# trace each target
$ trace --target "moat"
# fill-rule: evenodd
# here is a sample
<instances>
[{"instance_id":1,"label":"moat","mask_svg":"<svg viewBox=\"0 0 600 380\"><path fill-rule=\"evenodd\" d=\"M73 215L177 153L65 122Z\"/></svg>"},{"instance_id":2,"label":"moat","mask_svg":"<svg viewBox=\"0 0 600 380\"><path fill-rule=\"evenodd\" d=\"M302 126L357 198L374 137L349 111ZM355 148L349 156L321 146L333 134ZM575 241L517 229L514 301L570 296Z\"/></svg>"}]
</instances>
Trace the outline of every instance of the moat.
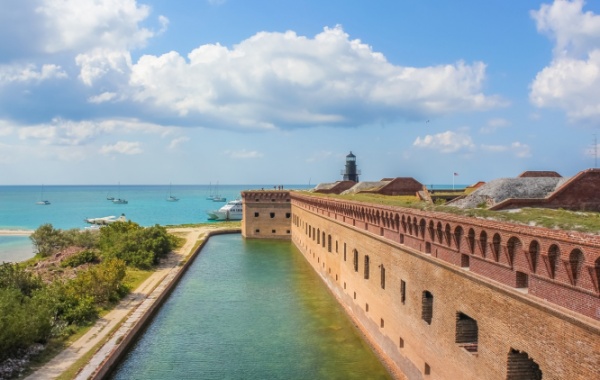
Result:
<instances>
[{"instance_id":1,"label":"moat","mask_svg":"<svg viewBox=\"0 0 600 380\"><path fill-rule=\"evenodd\" d=\"M113 379L158 379L169 378L222 379L227 378L272 379L390 378L388 373L318 276L290 242L244 240L238 234L212 237L177 287L112 376Z\"/></svg>"}]
</instances>

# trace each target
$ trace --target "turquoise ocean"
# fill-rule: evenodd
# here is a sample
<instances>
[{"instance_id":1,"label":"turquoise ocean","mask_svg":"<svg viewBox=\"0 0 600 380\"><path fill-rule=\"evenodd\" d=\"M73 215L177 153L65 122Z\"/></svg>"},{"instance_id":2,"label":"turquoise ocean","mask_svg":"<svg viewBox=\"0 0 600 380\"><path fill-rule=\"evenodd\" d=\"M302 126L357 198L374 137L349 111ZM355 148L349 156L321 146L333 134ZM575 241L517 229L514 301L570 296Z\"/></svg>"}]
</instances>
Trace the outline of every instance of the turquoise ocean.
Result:
<instances>
[{"instance_id":1,"label":"turquoise ocean","mask_svg":"<svg viewBox=\"0 0 600 380\"><path fill-rule=\"evenodd\" d=\"M34 230L43 224L49 223L59 229L83 228L88 226L83 219L125 214L126 218L143 226L162 225L175 225L208 222L206 211L217 209L223 206L225 202L214 202L206 198L216 192L229 201L239 198L242 190L273 189L274 185L219 185L217 189L215 185L96 185L92 186L82 185L58 185L56 186L40 186L0 186L0 230ZM34 251L28 236L0 236L0 262L9 261L21 261L33 257ZM115 204L106 198L113 197L126 199L129 204ZM284 189L308 189L309 185L284 185ZM166 201L169 193L179 198L177 202ZM50 205L41 205L35 204L42 199L50 201Z\"/></svg>"}]
</instances>

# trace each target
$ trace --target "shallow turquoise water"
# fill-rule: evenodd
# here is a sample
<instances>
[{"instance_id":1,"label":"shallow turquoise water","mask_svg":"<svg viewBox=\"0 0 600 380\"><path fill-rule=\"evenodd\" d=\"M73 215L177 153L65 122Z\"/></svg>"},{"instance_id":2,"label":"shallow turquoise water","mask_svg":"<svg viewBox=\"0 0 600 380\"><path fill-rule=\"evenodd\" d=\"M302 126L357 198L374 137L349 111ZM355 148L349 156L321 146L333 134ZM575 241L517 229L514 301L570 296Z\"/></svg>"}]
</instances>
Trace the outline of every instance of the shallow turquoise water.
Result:
<instances>
[{"instance_id":1,"label":"shallow turquoise water","mask_svg":"<svg viewBox=\"0 0 600 380\"><path fill-rule=\"evenodd\" d=\"M169 191L169 185L74 186L44 186L43 198L50 201L51 205L41 206L36 204L42 197L42 186L0 186L0 229L16 229L33 230L48 222L59 229L82 228L87 226L83 219L110 216L118 216L124 213L127 218L143 226L162 225L173 225L208 222L206 211L220 208L225 204L205 199L211 193L211 187L204 185L175 185L171 187L171 194L180 198L179 202L166 202ZM12 239L5 240L0 238L0 261L18 261L27 259L33 256L33 251L28 238ZM241 191L250 189L273 188L268 185L219 185L219 194L229 200L239 198ZM115 204L107 200L107 196L126 198L129 204ZM299 189L308 187L300 185L285 185L286 189Z\"/></svg>"},{"instance_id":2,"label":"shallow turquoise water","mask_svg":"<svg viewBox=\"0 0 600 380\"><path fill-rule=\"evenodd\" d=\"M239 234L212 237L170 297L113 375L112 379L385 379L391 378L331 294L294 246L288 242L243 240Z\"/></svg>"}]
</instances>

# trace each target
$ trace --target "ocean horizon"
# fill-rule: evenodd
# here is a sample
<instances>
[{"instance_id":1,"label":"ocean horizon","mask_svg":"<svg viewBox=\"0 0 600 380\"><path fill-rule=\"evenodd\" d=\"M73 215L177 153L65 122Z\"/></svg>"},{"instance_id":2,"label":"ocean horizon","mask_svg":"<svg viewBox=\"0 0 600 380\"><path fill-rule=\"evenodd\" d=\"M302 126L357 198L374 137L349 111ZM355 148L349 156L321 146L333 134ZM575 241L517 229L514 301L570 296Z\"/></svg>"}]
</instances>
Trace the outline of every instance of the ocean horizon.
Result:
<instances>
[{"instance_id":1,"label":"ocean horizon","mask_svg":"<svg viewBox=\"0 0 600 380\"><path fill-rule=\"evenodd\" d=\"M28 231L36 229L47 222L60 229L84 228L89 225L83 220L90 218L125 215L127 219L144 226L162 225L163 226L212 222L207 219L207 211L218 209L226 202L214 202L206 197L213 195L219 195L228 201L240 198L243 190L275 189L278 185L138 185L43 185L0 185L0 230ZM0 261L22 261L34 256L33 247L28 236L0 236ZM295 189L299 190L313 188L308 185L284 185L284 189ZM126 199L128 204L116 204L106 198L111 197ZM175 202L166 201L170 194L180 199ZM50 205L40 205L36 203L43 200L49 201Z\"/></svg>"}]
</instances>

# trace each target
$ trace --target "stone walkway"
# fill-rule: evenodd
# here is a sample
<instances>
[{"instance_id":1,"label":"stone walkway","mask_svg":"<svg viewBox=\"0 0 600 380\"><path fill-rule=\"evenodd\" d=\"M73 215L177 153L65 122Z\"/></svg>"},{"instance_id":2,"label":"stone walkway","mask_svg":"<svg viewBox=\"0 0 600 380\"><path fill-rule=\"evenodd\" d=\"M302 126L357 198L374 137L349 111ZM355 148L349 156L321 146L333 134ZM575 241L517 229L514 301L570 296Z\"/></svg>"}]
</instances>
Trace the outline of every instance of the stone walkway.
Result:
<instances>
[{"instance_id":1,"label":"stone walkway","mask_svg":"<svg viewBox=\"0 0 600 380\"><path fill-rule=\"evenodd\" d=\"M77 379L88 379L95 371L99 364L103 362L113 351L120 342L121 338L144 316L149 307L152 307L157 296L161 294L164 289L181 269L180 262L191 253L200 236L217 228L203 227L197 228L177 228L169 229L169 232L185 237L186 241L182 247L169 255L167 259L162 262L154 273L147 279L133 292L121 301L113 310L97 321L95 325L85 334L55 357L26 378L26 380L47 380L56 378L69 368L78 360L109 336L110 332L121 323L124 322L105 344L99 349L87 365L77 374Z\"/></svg>"}]
</instances>

